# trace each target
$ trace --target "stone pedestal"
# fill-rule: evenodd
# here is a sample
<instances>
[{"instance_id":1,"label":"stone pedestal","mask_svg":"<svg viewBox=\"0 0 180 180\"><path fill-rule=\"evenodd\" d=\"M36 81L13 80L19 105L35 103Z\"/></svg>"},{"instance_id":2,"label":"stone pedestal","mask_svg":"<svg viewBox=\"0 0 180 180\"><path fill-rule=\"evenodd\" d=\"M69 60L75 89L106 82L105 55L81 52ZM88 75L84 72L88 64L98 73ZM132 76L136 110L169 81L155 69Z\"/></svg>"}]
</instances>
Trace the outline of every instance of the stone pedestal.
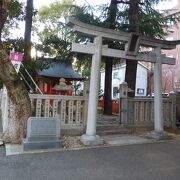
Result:
<instances>
[{"instance_id":1,"label":"stone pedestal","mask_svg":"<svg viewBox=\"0 0 180 180\"><path fill-rule=\"evenodd\" d=\"M83 134L85 135L82 135L80 139L83 144L86 145L100 145L104 144L104 140L101 138L99 137L101 136L95 135L94 136Z\"/></svg>"},{"instance_id":2,"label":"stone pedestal","mask_svg":"<svg viewBox=\"0 0 180 180\"><path fill-rule=\"evenodd\" d=\"M150 131L152 132L148 133L148 137L153 138L157 140L162 140L169 139L169 137L166 132L162 131L164 132Z\"/></svg>"},{"instance_id":3,"label":"stone pedestal","mask_svg":"<svg viewBox=\"0 0 180 180\"><path fill-rule=\"evenodd\" d=\"M61 142L59 139L60 137L60 121L55 118L34 117L33 117L32 117L28 119L27 130L27 135L26 139L23 140L23 147L25 151L30 150L41 149L45 149L58 148L62 147Z\"/></svg>"}]
</instances>

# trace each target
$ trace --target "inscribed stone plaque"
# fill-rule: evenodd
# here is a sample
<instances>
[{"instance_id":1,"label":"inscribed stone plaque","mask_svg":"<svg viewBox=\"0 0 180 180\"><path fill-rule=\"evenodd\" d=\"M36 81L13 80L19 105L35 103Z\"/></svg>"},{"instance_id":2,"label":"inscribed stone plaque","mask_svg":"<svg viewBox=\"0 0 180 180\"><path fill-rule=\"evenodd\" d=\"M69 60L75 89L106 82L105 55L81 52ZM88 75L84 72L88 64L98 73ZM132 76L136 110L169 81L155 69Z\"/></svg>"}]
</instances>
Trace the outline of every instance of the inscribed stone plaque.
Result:
<instances>
[{"instance_id":1,"label":"inscribed stone plaque","mask_svg":"<svg viewBox=\"0 0 180 180\"><path fill-rule=\"evenodd\" d=\"M48 118L44 117L32 117L28 119L27 128L27 137L23 141L24 150L41 149L53 148L57 148L61 147L61 143L59 139L60 137L60 122L57 118L51 117Z\"/></svg>"}]
</instances>

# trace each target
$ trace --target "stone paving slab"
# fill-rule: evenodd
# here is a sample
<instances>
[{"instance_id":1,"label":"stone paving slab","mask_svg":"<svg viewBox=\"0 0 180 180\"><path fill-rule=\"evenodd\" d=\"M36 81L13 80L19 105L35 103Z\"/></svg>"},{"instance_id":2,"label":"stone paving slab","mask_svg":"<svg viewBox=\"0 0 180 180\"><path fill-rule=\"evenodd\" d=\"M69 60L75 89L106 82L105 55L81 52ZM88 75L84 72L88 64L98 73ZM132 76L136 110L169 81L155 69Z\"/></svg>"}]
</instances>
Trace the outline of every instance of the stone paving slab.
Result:
<instances>
[{"instance_id":1,"label":"stone paving slab","mask_svg":"<svg viewBox=\"0 0 180 180\"><path fill-rule=\"evenodd\" d=\"M10 155L14 155L23 154L23 145L15 144L6 144L5 146L6 152L6 156Z\"/></svg>"},{"instance_id":2,"label":"stone paving slab","mask_svg":"<svg viewBox=\"0 0 180 180\"><path fill-rule=\"evenodd\" d=\"M136 144L149 143L156 142L156 140L155 139L151 139L146 137L141 136L127 135L108 135L106 136L102 136L102 137L107 144L114 146L127 145Z\"/></svg>"},{"instance_id":3,"label":"stone paving slab","mask_svg":"<svg viewBox=\"0 0 180 180\"><path fill-rule=\"evenodd\" d=\"M16 155L25 154L41 153L50 152L62 151L62 148L56 149L44 149L34 150L24 151L23 149L23 145L19 144L6 144L5 148L6 156Z\"/></svg>"}]
</instances>

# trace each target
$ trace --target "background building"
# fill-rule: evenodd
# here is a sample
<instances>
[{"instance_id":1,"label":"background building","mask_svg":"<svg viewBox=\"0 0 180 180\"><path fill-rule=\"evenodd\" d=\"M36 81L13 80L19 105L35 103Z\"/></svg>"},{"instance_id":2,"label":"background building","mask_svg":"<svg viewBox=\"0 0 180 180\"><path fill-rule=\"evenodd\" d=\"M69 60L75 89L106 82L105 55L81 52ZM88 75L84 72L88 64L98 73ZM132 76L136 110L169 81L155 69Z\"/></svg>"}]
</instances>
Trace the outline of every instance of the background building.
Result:
<instances>
[{"instance_id":1,"label":"background building","mask_svg":"<svg viewBox=\"0 0 180 180\"><path fill-rule=\"evenodd\" d=\"M125 81L125 76L126 64L122 63L124 64L118 64L113 68L112 75L112 99L116 99L119 98L119 85L123 82ZM147 94L147 79L148 69L143 64L139 63L138 64L137 69L136 86L135 95L138 96L146 96ZM101 74L100 88L104 93L104 87L105 71L103 70L102 69Z\"/></svg>"},{"instance_id":2,"label":"background building","mask_svg":"<svg viewBox=\"0 0 180 180\"><path fill-rule=\"evenodd\" d=\"M176 64L174 65L163 65L163 70L162 68L163 74L163 92L166 93L177 91L180 91L180 45L178 45L175 50L163 51L167 56L171 57L176 58ZM171 23L169 24L168 35L166 38L166 40L180 40L180 22L176 22L178 23ZM178 5L171 9L165 11L166 15L173 14L175 15L173 16L180 16L179 14L180 12L180 0L178 0Z\"/></svg>"}]
</instances>

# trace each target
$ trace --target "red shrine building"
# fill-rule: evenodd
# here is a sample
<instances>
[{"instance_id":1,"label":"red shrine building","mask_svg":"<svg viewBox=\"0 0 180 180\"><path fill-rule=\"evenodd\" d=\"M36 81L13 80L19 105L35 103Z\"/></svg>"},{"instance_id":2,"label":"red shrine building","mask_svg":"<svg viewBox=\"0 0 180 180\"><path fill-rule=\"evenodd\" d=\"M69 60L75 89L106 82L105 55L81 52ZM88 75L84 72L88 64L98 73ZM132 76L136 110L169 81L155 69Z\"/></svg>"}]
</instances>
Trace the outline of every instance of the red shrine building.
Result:
<instances>
[{"instance_id":1,"label":"red shrine building","mask_svg":"<svg viewBox=\"0 0 180 180\"><path fill-rule=\"evenodd\" d=\"M67 62L58 60L56 59L45 59L44 61L48 62L48 68L46 68L40 71L38 71L38 85L43 94L64 95L72 95L73 92L72 87L72 81L80 81L84 79L73 69L71 64Z\"/></svg>"}]
</instances>

